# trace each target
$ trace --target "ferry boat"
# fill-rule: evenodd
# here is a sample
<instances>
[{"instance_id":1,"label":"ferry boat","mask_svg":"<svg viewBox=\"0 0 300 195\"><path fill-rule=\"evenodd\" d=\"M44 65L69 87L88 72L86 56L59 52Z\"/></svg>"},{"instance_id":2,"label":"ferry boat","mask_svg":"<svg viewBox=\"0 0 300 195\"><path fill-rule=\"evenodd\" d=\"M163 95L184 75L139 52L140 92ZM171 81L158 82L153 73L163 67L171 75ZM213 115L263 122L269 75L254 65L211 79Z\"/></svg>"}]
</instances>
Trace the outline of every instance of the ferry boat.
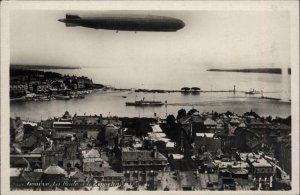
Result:
<instances>
[{"instance_id":1,"label":"ferry boat","mask_svg":"<svg viewBox=\"0 0 300 195\"><path fill-rule=\"evenodd\" d=\"M247 92L245 92L245 94L252 95L256 94L260 94L260 92L253 89L251 91L251 89Z\"/></svg>"},{"instance_id":2,"label":"ferry boat","mask_svg":"<svg viewBox=\"0 0 300 195\"><path fill-rule=\"evenodd\" d=\"M160 101L145 101L144 97L142 100L131 102L126 102L126 106L162 106L164 103Z\"/></svg>"}]
</instances>

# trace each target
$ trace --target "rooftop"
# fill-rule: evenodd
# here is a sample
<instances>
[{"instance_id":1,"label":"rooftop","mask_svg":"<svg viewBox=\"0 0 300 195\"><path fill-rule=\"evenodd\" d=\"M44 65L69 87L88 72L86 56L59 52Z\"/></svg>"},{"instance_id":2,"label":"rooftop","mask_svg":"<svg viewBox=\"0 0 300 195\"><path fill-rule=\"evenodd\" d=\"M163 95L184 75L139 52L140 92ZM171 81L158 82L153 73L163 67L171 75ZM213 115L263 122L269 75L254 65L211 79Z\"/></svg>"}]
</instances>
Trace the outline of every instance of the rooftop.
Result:
<instances>
[{"instance_id":1,"label":"rooftop","mask_svg":"<svg viewBox=\"0 0 300 195\"><path fill-rule=\"evenodd\" d=\"M53 175L65 175L66 177L67 173L63 168L62 168L57 165L50 165L49 167L44 170L45 175L46 174Z\"/></svg>"},{"instance_id":2,"label":"rooftop","mask_svg":"<svg viewBox=\"0 0 300 195\"><path fill-rule=\"evenodd\" d=\"M153 125L152 127L152 131L155 133L162 133L163 132L159 125Z\"/></svg>"},{"instance_id":3,"label":"rooftop","mask_svg":"<svg viewBox=\"0 0 300 195\"><path fill-rule=\"evenodd\" d=\"M196 133L196 136L199 137L206 137L213 138L214 137L214 133Z\"/></svg>"},{"instance_id":4,"label":"rooftop","mask_svg":"<svg viewBox=\"0 0 300 195\"><path fill-rule=\"evenodd\" d=\"M214 126L218 124L213 120L214 119L209 118L208 118L204 121L204 125L209 126Z\"/></svg>"},{"instance_id":5,"label":"rooftop","mask_svg":"<svg viewBox=\"0 0 300 195\"><path fill-rule=\"evenodd\" d=\"M41 177L43 174L43 172L35 172L29 171L25 171L22 173L22 177L27 181L36 182L40 181Z\"/></svg>"},{"instance_id":6,"label":"rooftop","mask_svg":"<svg viewBox=\"0 0 300 195\"><path fill-rule=\"evenodd\" d=\"M92 150L88 150L82 151L82 154L84 158L100 158L100 154L98 150L94 149L90 149Z\"/></svg>"},{"instance_id":7,"label":"rooftop","mask_svg":"<svg viewBox=\"0 0 300 195\"><path fill-rule=\"evenodd\" d=\"M159 152L157 152L157 158L154 158L153 152L152 151L144 150L136 150L122 149L122 161L137 161L140 157L140 160L144 161L161 160L167 160L167 158Z\"/></svg>"}]
</instances>

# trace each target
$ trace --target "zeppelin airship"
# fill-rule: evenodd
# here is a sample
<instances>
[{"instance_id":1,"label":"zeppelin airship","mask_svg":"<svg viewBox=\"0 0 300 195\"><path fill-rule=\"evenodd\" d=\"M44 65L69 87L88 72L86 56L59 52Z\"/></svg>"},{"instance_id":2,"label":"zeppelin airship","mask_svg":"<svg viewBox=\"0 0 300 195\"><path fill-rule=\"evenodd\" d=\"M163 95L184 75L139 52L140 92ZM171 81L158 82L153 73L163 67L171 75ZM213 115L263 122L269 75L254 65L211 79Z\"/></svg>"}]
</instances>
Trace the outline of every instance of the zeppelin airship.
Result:
<instances>
[{"instance_id":1,"label":"zeppelin airship","mask_svg":"<svg viewBox=\"0 0 300 195\"><path fill-rule=\"evenodd\" d=\"M118 31L142 31L165 32L174 32L181 29L185 26L184 22L179 19L170 17L163 16L147 15L111 15L113 14L98 16L100 17L81 17L77 15L66 14L66 16L64 19L60 19L57 21L63 22L68 27L82 26L83 27L97 29L113 30Z\"/></svg>"}]
</instances>

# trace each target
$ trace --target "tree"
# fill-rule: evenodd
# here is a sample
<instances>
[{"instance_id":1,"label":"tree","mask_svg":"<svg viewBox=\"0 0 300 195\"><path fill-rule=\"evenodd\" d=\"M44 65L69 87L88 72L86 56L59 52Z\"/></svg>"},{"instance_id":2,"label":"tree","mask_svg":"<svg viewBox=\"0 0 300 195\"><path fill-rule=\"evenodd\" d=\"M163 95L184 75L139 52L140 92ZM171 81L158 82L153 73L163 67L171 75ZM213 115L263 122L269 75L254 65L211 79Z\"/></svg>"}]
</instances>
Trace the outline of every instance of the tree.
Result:
<instances>
[{"instance_id":1,"label":"tree","mask_svg":"<svg viewBox=\"0 0 300 195\"><path fill-rule=\"evenodd\" d=\"M176 120L174 116L175 115L168 115L166 119L167 126L170 128L174 127L175 126L175 122Z\"/></svg>"},{"instance_id":2,"label":"tree","mask_svg":"<svg viewBox=\"0 0 300 195\"><path fill-rule=\"evenodd\" d=\"M266 116L266 120L269 122L272 122L272 116L270 114L267 118Z\"/></svg>"},{"instance_id":3,"label":"tree","mask_svg":"<svg viewBox=\"0 0 300 195\"><path fill-rule=\"evenodd\" d=\"M176 118L178 119L176 120L178 120L186 116L186 110L182 108L182 109L179 110Z\"/></svg>"},{"instance_id":4,"label":"tree","mask_svg":"<svg viewBox=\"0 0 300 195\"><path fill-rule=\"evenodd\" d=\"M234 114L232 112L228 111L224 114L227 116L232 116Z\"/></svg>"},{"instance_id":5,"label":"tree","mask_svg":"<svg viewBox=\"0 0 300 195\"><path fill-rule=\"evenodd\" d=\"M199 110L197 110L193 108L192 109L188 111L187 116L190 116L194 113L198 111Z\"/></svg>"}]
</instances>

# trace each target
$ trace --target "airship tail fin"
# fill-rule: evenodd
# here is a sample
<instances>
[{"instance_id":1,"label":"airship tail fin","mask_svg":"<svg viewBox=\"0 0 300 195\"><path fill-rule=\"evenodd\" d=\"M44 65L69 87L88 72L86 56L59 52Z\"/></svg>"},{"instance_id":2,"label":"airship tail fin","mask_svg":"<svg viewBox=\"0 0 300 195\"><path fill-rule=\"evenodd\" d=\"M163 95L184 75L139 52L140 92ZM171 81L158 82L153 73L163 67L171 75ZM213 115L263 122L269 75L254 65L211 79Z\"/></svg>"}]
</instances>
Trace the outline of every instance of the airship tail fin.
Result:
<instances>
[{"instance_id":1,"label":"airship tail fin","mask_svg":"<svg viewBox=\"0 0 300 195\"><path fill-rule=\"evenodd\" d=\"M65 26L68 27L73 27L78 26L78 24L72 23L65 23Z\"/></svg>"},{"instance_id":2,"label":"airship tail fin","mask_svg":"<svg viewBox=\"0 0 300 195\"><path fill-rule=\"evenodd\" d=\"M76 15L68 14L66 14L66 19L80 19L80 17Z\"/></svg>"}]
</instances>

